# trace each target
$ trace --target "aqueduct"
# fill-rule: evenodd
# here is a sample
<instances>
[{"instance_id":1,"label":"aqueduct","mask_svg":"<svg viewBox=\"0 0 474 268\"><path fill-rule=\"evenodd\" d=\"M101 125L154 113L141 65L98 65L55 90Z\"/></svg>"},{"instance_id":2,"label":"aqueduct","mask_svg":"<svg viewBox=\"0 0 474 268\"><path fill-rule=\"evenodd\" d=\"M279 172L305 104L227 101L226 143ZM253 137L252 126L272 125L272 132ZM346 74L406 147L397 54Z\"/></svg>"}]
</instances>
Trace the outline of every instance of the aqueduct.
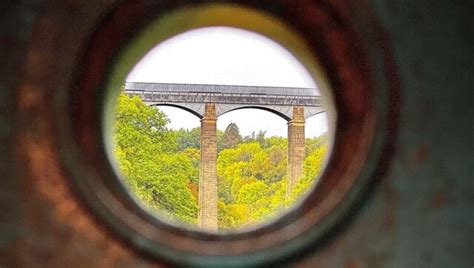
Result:
<instances>
[{"instance_id":1,"label":"aqueduct","mask_svg":"<svg viewBox=\"0 0 474 268\"><path fill-rule=\"evenodd\" d=\"M219 116L230 111L243 108L255 108L264 109L279 115L288 121L288 177L287 196L302 174L303 163L305 154L305 119L313 115L323 112L321 98L313 88L275 87L220 85L178 84L128 82L125 85L125 92L130 96L139 96L147 105L168 105L182 108L192 113L201 119L201 154L199 188L199 204L200 208L198 222L201 229L212 231L217 231L218 216L217 207L217 134L216 123Z\"/></svg>"}]
</instances>

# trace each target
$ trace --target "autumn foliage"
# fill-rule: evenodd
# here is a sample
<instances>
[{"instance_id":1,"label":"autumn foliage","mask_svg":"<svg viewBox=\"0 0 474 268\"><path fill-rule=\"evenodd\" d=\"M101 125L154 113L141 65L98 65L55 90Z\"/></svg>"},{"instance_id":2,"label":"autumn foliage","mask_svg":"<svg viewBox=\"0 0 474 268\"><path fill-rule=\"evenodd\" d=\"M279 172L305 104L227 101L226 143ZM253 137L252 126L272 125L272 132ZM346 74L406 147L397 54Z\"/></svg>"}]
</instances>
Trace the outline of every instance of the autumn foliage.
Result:
<instances>
[{"instance_id":1,"label":"autumn foliage","mask_svg":"<svg viewBox=\"0 0 474 268\"><path fill-rule=\"evenodd\" d=\"M130 191L142 205L161 217L179 223L196 225L199 207L198 196L200 145L200 132L198 128L189 130L172 130L167 127L169 120L159 109L145 105L138 97L131 98L122 93L117 102L114 138L116 158L125 183L129 187ZM287 139L282 137L265 137L264 130L245 137L240 136L237 124L230 124L224 132L218 130L218 192L219 226L220 230L249 226L271 218L287 209L312 186L321 170L327 151L326 135L306 140L306 153L303 175L289 197L286 196Z\"/></svg>"}]
</instances>

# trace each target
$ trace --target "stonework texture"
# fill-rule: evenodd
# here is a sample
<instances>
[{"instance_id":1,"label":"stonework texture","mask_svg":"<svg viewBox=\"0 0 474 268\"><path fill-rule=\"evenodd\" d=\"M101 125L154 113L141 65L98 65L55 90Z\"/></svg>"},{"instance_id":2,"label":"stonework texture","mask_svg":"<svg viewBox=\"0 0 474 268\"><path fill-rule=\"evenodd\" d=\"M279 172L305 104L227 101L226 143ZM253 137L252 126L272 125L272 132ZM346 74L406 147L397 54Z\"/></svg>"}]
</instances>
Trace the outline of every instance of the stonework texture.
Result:
<instances>
[{"instance_id":1,"label":"stonework texture","mask_svg":"<svg viewBox=\"0 0 474 268\"><path fill-rule=\"evenodd\" d=\"M288 171L288 176L287 197L289 196L293 188L298 181L302 175L304 156L305 158L305 127L304 108L296 105L293 109L293 115L292 119L288 123L288 163L287 167Z\"/></svg>"},{"instance_id":2,"label":"stonework texture","mask_svg":"<svg viewBox=\"0 0 474 268\"><path fill-rule=\"evenodd\" d=\"M216 115L215 104L207 103L205 106L205 114L201 121L201 160L200 169L199 192L199 206L200 206L198 222L201 229L208 231L218 231L218 210L217 205L218 201L217 184L217 148Z\"/></svg>"}]
</instances>

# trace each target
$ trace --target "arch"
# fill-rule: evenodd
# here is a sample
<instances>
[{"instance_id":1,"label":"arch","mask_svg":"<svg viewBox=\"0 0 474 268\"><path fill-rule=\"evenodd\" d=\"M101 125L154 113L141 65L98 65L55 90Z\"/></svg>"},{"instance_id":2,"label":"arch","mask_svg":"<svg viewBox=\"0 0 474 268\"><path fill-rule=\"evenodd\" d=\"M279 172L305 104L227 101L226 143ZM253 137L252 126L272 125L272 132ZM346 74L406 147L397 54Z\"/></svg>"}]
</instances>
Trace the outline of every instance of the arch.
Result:
<instances>
[{"instance_id":1,"label":"arch","mask_svg":"<svg viewBox=\"0 0 474 268\"><path fill-rule=\"evenodd\" d=\"M200 113L190 108L183 105L181 105L173 103L155 103L149 105L154 107L161 106L165 106L178 108L186 111L194 115L200 119L204 118L203 117Z\"/></svg>"},{"instance_id":2,"label":"arch","mask_svg":"<svg viewBox=\"0 0 474 268\"><path fill-rule=\"evenodd\" d=\"M226 110L218 115L219 118L220 116L233 111L244 109L255 109L264 110L279 116L285 120L288 121L292 120L291 119L288 115L284 114L284 113L266 106L248 105L242 105L244 106L240 106Z\"/></svg>"},{"instance_id":3,"label":"arch","mask_svg":"<svg viewBox=\"0 0 474 268\"><path fill-rule=\"evenodd\" d=\"M306 120L313 117L317 115L319 115L323 113L327 113L327 111L323 109L317 109L317 112L314 112L315 107L305 107L305 120Z\"/></svg>"},{"instance_id":4,"label":"arch","mask_svg":"<svg viewBox=\"0 0 474 268\"><path fill-rule=\"evenodd\" d=\"M310 114L312 115L306 117L306 119L308 119L317 115L319 115L323 113L327 113L327 111L325 110L321 110L315 113Z\"/></svg>"}]
</instances>

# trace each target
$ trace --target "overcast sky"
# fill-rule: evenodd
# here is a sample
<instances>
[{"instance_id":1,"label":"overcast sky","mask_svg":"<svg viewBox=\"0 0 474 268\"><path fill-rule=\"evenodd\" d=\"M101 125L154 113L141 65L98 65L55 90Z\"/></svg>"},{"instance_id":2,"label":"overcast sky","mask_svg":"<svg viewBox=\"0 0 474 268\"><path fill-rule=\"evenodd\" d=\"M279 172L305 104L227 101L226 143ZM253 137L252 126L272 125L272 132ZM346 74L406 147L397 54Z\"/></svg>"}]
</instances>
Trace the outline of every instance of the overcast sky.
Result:
<instances>
[{"instance_id":1,"label":"overcast sky","mask_svg":"<svg viewBox=\"0 0 474 268\"><path fill-rule=\"evenodd\" d=\"M314 81L300 62L290 53L280 45L267 38L257 34L239 29L224 27L213 27L190 31L171 38L155 47L135 66L126 79L127 82L150 82L173 83L206 84L270 86L301 87L316 88ZM224 131L229 123L234 122L238 124L242 137L261 130L267 131L267 136L287 136L287 122L280 117L267 111L255 109L241 109L224 114L219 117L217 123L217 128ZM200 122L197 117L179 108L167 107L158 107L167 114L171 121L170 127L174 129L200 127ZM327 131L327 116L323 113L306 119L306 137L318 136Z\"/></svg>"}]
</instances>

